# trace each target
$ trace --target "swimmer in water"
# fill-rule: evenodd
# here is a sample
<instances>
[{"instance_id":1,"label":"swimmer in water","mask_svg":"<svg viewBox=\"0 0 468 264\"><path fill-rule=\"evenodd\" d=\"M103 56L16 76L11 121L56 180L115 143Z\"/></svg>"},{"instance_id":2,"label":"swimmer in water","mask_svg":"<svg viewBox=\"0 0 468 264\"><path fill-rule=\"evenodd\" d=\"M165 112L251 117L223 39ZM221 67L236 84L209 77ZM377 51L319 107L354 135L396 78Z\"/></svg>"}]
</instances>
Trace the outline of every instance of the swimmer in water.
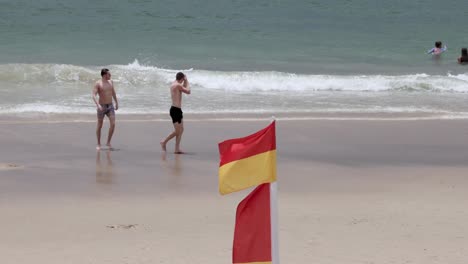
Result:
<instances>
[{"instance_id":1,"label":"swimmer in water","mask_svg":"<svg viewBox=\"0 0 468 264\"><path fill-rule=\"evenodd\" d=\"M462 48L461 51L461 55L458 59L458 61L460 64L464 64L468 63L468 52L467 48Z\"/></svg>"},{"instance_id":2,"label":"swimmer in water","mask_svg":"<svg viewBox=\"0 0 468 264\"><path fill-rule=\"evenodd\" d=\"M427 51L427 54L438 55L439 55L447 50L447 46L445 44L443 48L442 47L442 42L440 41L436 41L435 43L435 47Z\"/></svg>"}]
</instances>

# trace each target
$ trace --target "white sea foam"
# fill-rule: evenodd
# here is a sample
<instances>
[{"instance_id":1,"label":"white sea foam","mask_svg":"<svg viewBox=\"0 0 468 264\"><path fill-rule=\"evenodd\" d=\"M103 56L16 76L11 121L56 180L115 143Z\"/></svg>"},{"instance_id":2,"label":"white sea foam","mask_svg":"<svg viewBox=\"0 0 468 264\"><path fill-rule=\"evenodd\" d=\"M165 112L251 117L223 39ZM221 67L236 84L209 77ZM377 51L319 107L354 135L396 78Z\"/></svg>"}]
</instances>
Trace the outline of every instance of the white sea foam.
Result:
<instances>
[{"instance_id":1,"label":"white sea foam","mask_svg":"<svg viewBox=\"0 0 468 264\"><path fill-rule=\"evenodd\" d=\"M407 75L311 75L276 72L229 72L192 69L165 69L150 65L142 65L137 60L127 65L116 65L102 66L110 68L121 103L120 113L166 113L170 102L168 88L178 71L184 71L188 76L194 92L184 100L184 108L193 113L387 113L432 114L451 116L461 116L468 111L466 104L468 97L468 74L429 75L424 73ZM0 102L0 114L23 113L94 113L95 109L91 100L91 89L95 81L99 79L100 66L82 66L55 64L2 64L0 68L0 91L2 95Z\"/></svg>"},{"instance_id":2,"label":"white sea foam","mask_svg":"<svg viewBox=\"0 0 468 264\"><path fill-rule=\"evenodd\" d=\"M444 76L440 75L415 74L394 76L384 75L310 75L276 72L229 72L186 69L178 70L164 69L153 66L140 65L137 60L127 65L113 65L107 66L111 71L116 82L124 86L128 85L134 87L149 85L156 87L167 84L173 80L176 72L181 71L186 72L192 84L205 89L246 92L259 91L360 91L364 92L381 91L431 91L468 92L468 75L464 74L455 75L449 74ZM0 82L29 83L52 85L58 82L80 83L89 84L99 78L99 67L89 67L55 64L5 64L0 66Z\"/></svg>"}]
</instances>

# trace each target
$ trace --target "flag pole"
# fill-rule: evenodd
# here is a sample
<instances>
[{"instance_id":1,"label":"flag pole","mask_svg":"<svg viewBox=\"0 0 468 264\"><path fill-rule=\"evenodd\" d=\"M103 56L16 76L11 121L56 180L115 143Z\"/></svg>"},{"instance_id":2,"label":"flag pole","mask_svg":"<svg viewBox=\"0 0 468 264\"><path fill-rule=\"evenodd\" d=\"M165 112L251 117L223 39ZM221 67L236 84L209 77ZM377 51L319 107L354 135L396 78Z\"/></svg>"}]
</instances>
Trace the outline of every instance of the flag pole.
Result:
<instances>
[{"instance_id":1,"label":"flag pole","mask_svg":"<svg viewBox=\"0 0 468 264\"><path fill-rule=\"evenodd\" d=\"M278 231L278 208L277 189L277 185L278 185L277 181L270 183L270 208L271 230L271 244L272 264L279 264L279 254ZM271 122L275 122L276 120L275 116L271 116Z\"/></svg>"}]
</instances>

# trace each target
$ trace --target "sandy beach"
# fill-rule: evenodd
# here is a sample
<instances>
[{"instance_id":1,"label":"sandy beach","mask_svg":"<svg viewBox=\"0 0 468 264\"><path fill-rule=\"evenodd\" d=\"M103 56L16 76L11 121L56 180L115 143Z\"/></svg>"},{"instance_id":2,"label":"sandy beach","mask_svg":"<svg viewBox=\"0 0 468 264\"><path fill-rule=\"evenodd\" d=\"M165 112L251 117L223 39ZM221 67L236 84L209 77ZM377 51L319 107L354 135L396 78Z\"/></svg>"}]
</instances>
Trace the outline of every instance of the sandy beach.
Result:
<instances>
[{"instance_id":1,"label":"sandy beach","mask_svg":"<svg viewBox=\"0 0 468 264\"><path fill-rule=\"evenodd\" d=\"M116 132L113 141L116 151L95 151L95 125L92 118L84 117L78 122L17 120L10 118L0 119L0 249L1 263L9 264L158 263L231 263L231 251L236 204L250 191L223 196L217 193L218 142L252 133L268 124L268 119L255 121L199 119L193 122L188 114L182 146L187 155L162 154L158 141L172 130L169 120L156 121L132 116L118 116ZM280 120L277 124L280 244L280 263L314 263L331 264L354 263L382 263L465 264L468 250L468 211L466 207L468 179L468 122L464 120L422 120L418 121L370 120ZM108 124L106 120L103 136L105 140ZM167 150L174 149L172 141Z\"/></svg>"}]
</instances>

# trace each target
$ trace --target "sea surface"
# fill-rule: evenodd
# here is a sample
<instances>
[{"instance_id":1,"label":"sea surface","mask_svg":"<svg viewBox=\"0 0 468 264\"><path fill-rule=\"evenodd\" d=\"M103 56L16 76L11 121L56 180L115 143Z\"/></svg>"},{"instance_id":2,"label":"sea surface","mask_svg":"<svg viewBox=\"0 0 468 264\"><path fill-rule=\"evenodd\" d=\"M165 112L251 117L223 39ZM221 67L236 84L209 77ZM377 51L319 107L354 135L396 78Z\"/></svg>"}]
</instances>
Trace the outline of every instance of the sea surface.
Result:
<instances>
[{"instance_id":1,"label":"sea surface","mask_svg":"<svg viewBox=\"0 0 468 264\"><path fill-rule=\"evenodd\" d=\"M178 71L186 72L194 93L184 98L184 113L233 114L268 113L275 115L301 114L308 115L373 115L377 114L432 118L468 118L468 66L459 65L456 61L462 47L468 47L468 1L429 1L332 0L324 1L272 0L244 1L240 0L170 1L131 0L123 1L19 0L15 1L0 0L0 115L61 114L92 114L96 112L91 97L92 86L100 77L100 69L105 67L111 70L120 102L120 114L166 114L170 106L169 85ZM438 58L425 54L439 39L449 49Z\"/></svg>"}]
</instances>

